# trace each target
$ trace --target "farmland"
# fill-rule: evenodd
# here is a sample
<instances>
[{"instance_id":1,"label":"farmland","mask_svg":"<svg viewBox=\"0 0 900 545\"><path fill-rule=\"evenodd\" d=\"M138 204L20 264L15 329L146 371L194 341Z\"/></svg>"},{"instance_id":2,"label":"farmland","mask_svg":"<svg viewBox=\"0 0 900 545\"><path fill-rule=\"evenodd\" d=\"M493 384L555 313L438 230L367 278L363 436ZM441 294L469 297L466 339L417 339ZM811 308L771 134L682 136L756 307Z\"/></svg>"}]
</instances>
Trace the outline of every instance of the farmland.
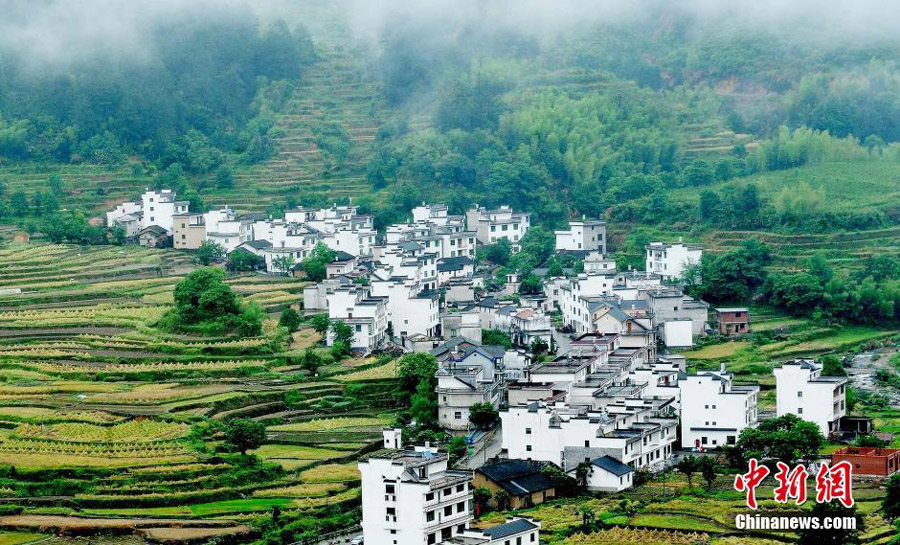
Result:
<instances>
[{"instance_id":1,"label":"farmland","mask_svg":"<svg viewBox=\"0 0 900 545\"><path fill-rule=\"evenodd\" d=\"M17 544L45 538L33 530L73 534L111 531L138 539L175 540L248 539L278 506L297 535L351 523L358 515L358 472L353 461L380 437L381 426L392 422L392 406L370 406L363 398L346 403L337 417L325 412L349 385L393 381L393 373L383 373L384 362L350 359L344 364L332 363L313 380L291 364L291 357L316 342L313 330L301 329L294 338L314 340L299 347L277 325L277 314L264 319L263 336L246 338L181 335L157 329L156 322L172 304L171 289L196 266L187 254L128 246L115 248L30 244L0 247L0 287L7 288L0 297L0 452L0 488L5 496L2 543ZM273 311L302 299L302 280L246 275L226 279L236 293ZM247 458L224 449L221 428L234 418L254 418L267 424L268 440Z\"/></svg>"}]
</instances>

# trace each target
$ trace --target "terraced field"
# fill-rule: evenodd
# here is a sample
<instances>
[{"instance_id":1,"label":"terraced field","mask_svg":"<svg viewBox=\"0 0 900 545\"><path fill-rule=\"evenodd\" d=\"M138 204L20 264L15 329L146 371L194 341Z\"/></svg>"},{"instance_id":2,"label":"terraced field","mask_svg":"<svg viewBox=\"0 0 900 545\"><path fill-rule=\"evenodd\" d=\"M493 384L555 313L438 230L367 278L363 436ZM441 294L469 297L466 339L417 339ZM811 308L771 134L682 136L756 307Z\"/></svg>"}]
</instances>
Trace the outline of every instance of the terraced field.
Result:
<instances>
[{"instance_id":1,"label":"terraced field","mask_svg":"<svg viewBox=\"0 0 900 545\"><path fill-rule=\"evenodd\" d=\"M112 530L147 539L247 539L276 506L298 525L296 536L328 516L352 519L360 498L354 459L380 441L380 428L392 420L392 406L369 402L383 396L347 395L347 391L370 379L363 391L379 385L395 390L392 378L376 371L388 364L374 360L350 360L341 364L329 363L314 380L293 366L290 359L301 352L277 326L277 313L286 304L300 302L304 283L295 279L238 275L227 280L236 292L274 312L264 325L264 335L256 338L200 337L163 333L154 324L170 305L173 286L195 266L187 254L133 247L81 247L62 245L19 244L0 248L0 475L4 507L11 516L0 520L12 544L25 539L34 528L72 533ZM238 417L256 419L268 425L268 440L249 459L223 449L222 425ZM313 332L301 329L297 338L313 340Z\"/></svg>"}]
</instances>

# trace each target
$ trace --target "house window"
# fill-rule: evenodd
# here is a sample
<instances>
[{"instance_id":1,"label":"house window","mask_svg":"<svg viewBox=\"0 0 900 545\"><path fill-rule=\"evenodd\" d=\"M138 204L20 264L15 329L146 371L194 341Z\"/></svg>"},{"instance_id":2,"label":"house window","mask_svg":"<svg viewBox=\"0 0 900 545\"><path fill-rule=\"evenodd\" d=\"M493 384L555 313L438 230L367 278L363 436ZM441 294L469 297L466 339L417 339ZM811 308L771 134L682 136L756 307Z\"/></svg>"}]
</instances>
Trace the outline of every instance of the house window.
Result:
<instances>
[{"instance_id":1,"label":"house window","mask_svg":"<svg viewBox=\"0 0 900 545\"><path fill-rule=\"evenodd\" d=\"M457 504L457 510L456 508L457 513L461 513L464 512L465 508L465 502L461 502Z\"/></svg>"},{"instance_id":2,"label":"house window","mask_svg":"<svg viewBox=\"0 0 900 545\"><path fill-rule=\"evenodd\" d=\"M701 444L706 445L708 442L708 438L704 436L705 437L701 437Z\"/></svg>"},{"instance_id":3,"label":"house window","mask_svg":"<svg viewBox=\"0 0 900 545\"><path fill-rule=\"evenodd\" d=\"M803 414L803 408L801 407L802 408L798 408L798 414Z\"/></svg>"},{"instance_id":4,"label":"house window","mask_svg":"<svg viewBox=\"0 0 900 545\"><path fill-rule=\"evenodd\" d=\"M459 420L462 418L461 413L462 412L456 411L458 412L454 412L454 418L455 420Z\"/></svg>"},{"instance_id":5,"label":"house window","mask_svg":"<svg viewBox=\"0 0 900 545\"><path fill-rule=\"evenodd\" d=\"M444 509L444 516L451 516L452 514L452 506L445 506Z\"/></svg>"},{"instance_id":6,"label":"house window","mask_svg":"<svg viewBox=\"0 0 900 545\"><path fill-rule=\"evenodd\" d=\"M525 430L525 434L527 435L531 435L532 433L532 429L530 428L526 428Z\"/></svg>"},{"instance_id":7,"label":"house window","mask_svg":"<svg viewBox=\"0 0 900 545\"><path fill-rule=\"evenodd\" d=\"M457 484L456 491L459 492L463 492L465 487L463 484L459 484L458 486Z\"/></svg>"},{"instance_id":8,"label":"house window","mask_svg":"<svg viewBox=\"0 0 900 545\"><path fill-rule=\"evenodd\" d=\"M531 452L532 450L532 445L526 445L526 450L527 452Z\"/></svg>"},{"instance_id":9,"label":"house window","mask_svg":"<svg viewBox=\"0 0 900 545\"><path fill-rule=\"evenodd\" d=\"M802 391L798 391L797 393L797 397L800 398L804 397L803 396L803 392Z\"/></svg>"},{"instance_id":10,"label":"house window","mask_svg":"<svg viewBox=\"0 0 900 545\"><path fill-rule=\"evenodd\" d=\"M428 535L428 545L432 545L436 543L436 533L432 533Z\"/></svg>"},{"instance_id":11,"label":"house window","mask_svg":"<svg viewBox=\"0 0 900 545\"><path fill-rule=\"evenodd\" d=\"M589 440L585 440L584 442L584 446L587 448L591 447L590 446L590 444Z\"/></svg>"},{"instance_id":12,"label":"house window","mask_svg":"<svg viewBox=\"0 0 900 545\"><path fill-rule=\"evenodd\" d=\"M426 521L430 522L434 520L435 518L435 511L427 511L426 514Z\"/></svg>"},{"instance_id":13,"label":"house window","mask_svg":"<svg viewBox=\"0 0 900 545\"><path fill-rule=\"evenodd\" d=\"M432 492L428 492L425 497L426 501L432 501L434 498L434 493Z\"/></svg>"},{"instance_id":14,"label":"house window","mask_svg":"<svg viewBox=\"0 0 900 545\"><path fill-rule=\"evenodd\" d=\"M386 484L385 488L385 492L388 494L394 494L395 492L395 485L393 484Z\"/></svg>"}]
</instances>

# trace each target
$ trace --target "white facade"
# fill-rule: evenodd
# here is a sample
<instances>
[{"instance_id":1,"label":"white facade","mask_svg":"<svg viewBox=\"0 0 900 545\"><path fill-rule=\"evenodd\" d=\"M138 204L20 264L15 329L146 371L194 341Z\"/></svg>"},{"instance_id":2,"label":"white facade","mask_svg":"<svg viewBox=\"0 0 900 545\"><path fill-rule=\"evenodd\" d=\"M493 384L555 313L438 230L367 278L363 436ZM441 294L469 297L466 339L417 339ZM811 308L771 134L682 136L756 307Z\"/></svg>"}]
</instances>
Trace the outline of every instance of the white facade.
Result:
<instances>
[{"instance_id":1,"label":"white facade","mask_svg":"<svg viewBox=\"0 0 900 545\"><path fill-rule=\"evenodd\" d=\"M382 297L370 297L366 291L352 287L336 288L331 294L327 295L327 302L329 317L332 321L339 320L343 321L353 329L354 335L350 348L368 353L383 346L386 339L387 325L387 300ZM333 345L334 339L333 332L329 329L327 340L329 346Z\"/></svg>"},{"instance_id":2,"label":"white facade","mask_svg":"<svg viewBox=\"0 0 900 545\"><path fill-rule=\"evenodd\" d=\"M616 270L616 262L614 259L608 258L602 253L597 251L592 251L584 258L584 273L614 273Z\"/></svg>"},{"instance_id":3,"label":"white facade","mask_svg":"<svg viewBox=\"0 0 900 545\"><path fill-rule=\"evenodd\" d=\"M141 196L143 216L142 217L142 229L154 225L160 226L169 233L172 233L173 221L172 216L176 214L183 214L188 212L189 201L177 201L175 192L167 189L157 191L146 191Z\"/></svg>"},{"instance_id":4,"label":"white facade","mask_svg":"<svg viewBox=\"0 0 900 545\"><path fill-rule=\"evenodd\" d=\"M681 242L670 244L659 242L655 242L646 245L646 271L661 275L666 280L681 279L685 267L691 264L699 264L702 258L703 247L696 245L687 245Z\"/></svg>"},{"instance_id":5,"label":"white facade","mask_svg":"<svg viewBox=\"0 0 900 545\"><path fill-rule=\"evenodd\" d=\"M786 362L782 366L773 370L776 380L776 392L777 416L792 414L818 425L823 435L827 438L838 430L840 418L846 415L846 377L821 376L822 367L811 360L798 360L791 362Z\"/></svg>"},{"instance_id":6,"label":"white facade","mask_svg":"<svg viewBox=\"0 0 900 545\"><path fill-rule=\"evenodd\" d=\"M735 444L742 430L749 427L755 427L758 420L757 399L759 391L759 386L733 386L733 375L721 370L717 372L705 371L682 379L678 382L681 393L681 448L695 448L712 449Z\"/></svg>"},{"instance_id":7,"label":"white facade","mask_svg":"<svg viewBox=\"0 0 900 545\"><path fill-rule=\"evenodd\" d=\"M615 414L605 411L590 412L550 407L542 403L533 403L525 407L510 407L500 413L503 427L502 446L509 458L526 459L553 462L567 471L574 469L580 463L608 455L633 468L659 467L670 457L677 434L677 419L658 415L658 406L646 404Z\"/></svg>"},{"instance_id":8,"label":"white facade","mask_svg":"<svg viewBox=\"0 0 900 545\"><path fill-rule=\"evenodd\" d=\"M665 321L660 326L660 339L667 347L674 348L687 348L693 346L692 322L687 319Z\"/></svg>"},{"instance_id":9,"label":"white facade","mask_svg":"<svg viewBox=\"0 0 900 545\"><path fill-rule=\"evenodd\" d=\"M476 232L477 240L483 244L493 244L504 238L515 246L523 238L530 226L530 213L514 212L510 206L501 206L497 209L490 210L477 206L466 212L466 218L467 230Z\"/></svg>"},{"instance_id":10,"label":"white facade","mask_svg":"<svg viewBox=\"0 0 900 545\"><path fill-rule=\"evenodd\" d=\"M449 470L447 456L434 449L417 447L413 450L384 450L373 453L358 463L361 476L362 498L362 526L365 543L384 545L429 544L441 543L466 532L474 514L469 510L472 503L471 472Z\"/></svg>"},{"instance_id":11,"label":"white facade","mask_svg":"<svg viewBox=\"0 0 900 545\"><path fill-rule=\"evenodd\" d=\"M563 230L555 231L555 249L558 251L581 251L585 252L598 251L604 255L606 252L606 222L598 220L589 220L583 219L580 221L569 221L569 230Z\"/></svg>"}]
</instances>

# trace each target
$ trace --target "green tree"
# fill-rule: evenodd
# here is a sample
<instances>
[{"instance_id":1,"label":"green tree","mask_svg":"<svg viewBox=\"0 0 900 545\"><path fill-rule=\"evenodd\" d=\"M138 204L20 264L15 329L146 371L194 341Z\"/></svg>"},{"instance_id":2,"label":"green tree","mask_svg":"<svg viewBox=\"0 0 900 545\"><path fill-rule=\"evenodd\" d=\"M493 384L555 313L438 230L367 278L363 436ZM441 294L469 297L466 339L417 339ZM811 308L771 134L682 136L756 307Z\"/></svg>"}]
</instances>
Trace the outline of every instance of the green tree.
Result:
<instances>
[{"instance_id":1,"label":"green tree","mask_svg":"<svg viewBox=\"0 0 900 545\"><path fill-rule=\"evenodd\" d=\"M205 266L217 261L222 260L226 254L225 248L221 245L215 242L209 240L205 240L200 245L196 251L195 256L199 263Z\"/></svg>"},{"instance_id":2,"label":"green tree","mask_svg":"<svg viewBox=\"0 0 900 545\"><path fill-rule=\"evenodd\" d=\"M352 327L341 320L336 320L332 322L331 327L335 344L339 343L344 346L348 354L354 339L354 332Z\"/></svg>"},{"instance_id":3,"label":"green tree","mask_svg":"<svg viewBox=\"0 0 900 545\"><path fill-rule=\"evenodd\" d=\"M27 214L29 209L28 197L23 191L19 190L10 195L10 207L14 216L23 216Z\"/></svg>"},{"instance_id":4,"label":"green tree","mask_svg":"<svg viewBox=\"0 0 900 545\"><path fill-rule=\"evenodd\" d=\"M676 465L676 469L687 477L689 485L689 488L693 488L692 481L693 475L700 470L700 463L697 457L693 455L688 455L681 458Z\"/></svg>"},{"instance_id":5,"label":"green tree","mask_svg":"<svg viewBox=\"0 0 900 545\"><path fill-rule=\"evenodd\" d=\"M864 519L857 514L856 506L848 508L836 500L831 502L815 503L811 509L810 516L820 519L827 518L856 518L855 528L831 529L825 529L821 527L817 529L803 529L798 532L799 536L797 541L798 545L850 545L860 543L860 534L864 528Z\"/></svg>"},{"instance_id":6,"label":"green tree","mask_svg":"<svg viewBox=\"0 0 900 545\"><path fill-rule=\"evenodd\" d=\"M718 464L715 458L711 456L704 456L699 459L699 466L701 474L706 484L707 490L711 490L716 478L718 470Z\"/></svg>"},{"instance_id":7,"label":"green tree","mask_svg":"<svg viewBox=\"0 0 900 545\"><path fill-rule=\"evenodd\" d=\"M473 498L476 508L476 516L480 518L489 508L493 494L489 488L482 486L476 488L473 492Z\"/></svg>"},{"instance_id":8,"label":"green tree","mask_svg":"<svg viewBox=\"0 0 900 545\"><path fill-rule=\"evenodd\" d=\"M283 275L287 275L293 267L295 263L294 258L288 255L281 255L273 258L272 263L273 269Z\"/></svg>"},{"instance_id":9,"label":"green tree","mask_svg":"<svg viewBox=\"0 0 900 545\"><path fill-rule=\"evenodd\" d=\"M822 359L823 366L822 375L827 376L847 376L847 373L838 357L834 355L825 355Z\"/></svg>"},{"instance_id":10,"label":"green tree","mask_svg":"<svg viewBox=\"0 0 900 545\"><path fill-rule=\"evenodd\" d=\"M482 247L478 254L479 258L486 260L496 265L504 266L508 264L512 254L510 241L504 238L493 244Z\"/></svg>"},{"instance_id":11,"label":"green tree","mask_svg":"<svg viewBox=\"0 0 900 545\"><path fill-rule=\"evenodd\" d=\"M221 165L216 169L215 176L215 184L218 189L229 189L234 187L234 178L231 169L225 165Z\"/></svg>"},{"instance_id":12,"label":"green tree","mask_svg":"<svg viewBox=\"0 0 900 545\"><path fill-rule=\"evenodd\" d=\"M490 402L479 402L471 405L469 409L469 421L477 428L483 430L489 429L496 425L499 420L499 412Z\"/></svg>"},{"instance_id":13,"label":"green tree","mask_svg":"<svg viewBox=\"0 0 900 545\"><path fill-rule=\"evenodd\" d=\"M581 517L581 529L583 533L590 533L594 531L596 523L596 513L593 507L588 505L583 505L578 508L578 512Z\"/></svg>"},{"instance_id":14,"label":"green tree","mask_svg":"<svg viewBox=\"0 0 900 545\"><path fill-rule=\"evenodd\" d=\"M467 454L468 450L468 445L464 437L460 436L454 436L448 444L447 448L450 465L453 465Z\"/></svg>"},{"instance_id":15,"label":"green tree","mask_svg":"<svg viewBox=\"0 0 900 545\"><path fill-rule=\"evenodd\" d=\"M900 517L900 473L896 473L889 478L885 484L885 491L882 503L882 507L885 517L889 520L894 520Z\"/></svg>"},{"instance_id":16,"label":"green tree","mask_svg":"<svg viewBox=\"0 0 900 545\"><path fill-rule=\"evenodd\" d=\"M414 392L421 382L427 382L431 384L438 369L438 364L436 359L432 354L426 353L412 353L402 356L398 361L398 375L401 380L401 387L408 392Z\"/></svg>"},{"instance_id":17,"label":"green tree","mask_svg":"<svg viewBox=\"0 0 900 545\"><path fill-rule=\"evenodd\" d=\"M309 375L314 376L317 374L318 370L324 363L322 356L311 347L306 349L301 357L300 364L301 368L305 370Z\"/></svg>"},{"instance_id":18,"label":"green tree","mask_svg":"<svg viewBox=\"0 0 900 545\"><path fill-rule=\"evenodd\" d=\"M799 459L812 459L818 453L825 441L824 437L815 423L803 420L791 413L780 417L762 421L757 428L746 428L741 432L736 446L746 459L752 458L763 459L773 459L792 465Z\"/></svg>"},{"instance_id":19,"label":"green tree","mask_svg":"<svg viewBox=\"0 0 900 545\"><path fill-rule=\"evenodd\" d=\"M63 191L63 182L61 177L56 173L50 175L48 182L50 190L54 195L58 196L62 195Z\"/></svg>"},{"instance_id":20,"label":"green tree","mask_svg":"<svg viewBox=\"0 0 900 545\"><path fill-rule=\"evenodd\" d=\"M500 489L494 493L494 501L496 506L498 510L503 511L509 509L511 499L510 495L505 489Z\"/></svg>"},{"instance_id":21,"label":"green tree","mask_svg":"<svg viewBox=\"0 0 900 545\"><path fill-rule=\"evenodd\" d=\"M482 344L485 346L502 346L508 349L512 347L512 341L508 335L499 330L493 329L489 329L487 330L482 330Z\"/></svg>"},{"instance_id":22,"label":"green tree","mask_svg":"<svg viewBox=\"0 0 900 545\"><path fill-rule=\"evenodd\" d=\"M307 258L303 262L303 267L306 272L307 279L316 282L324 280L327 276L327 264L333 262L336 258L336 251L319 242Z\"/></svg>"},{"instance_id":23,"label":"green tree","mask_svg":"<svg viewBox=\"0 0 900 545\"><path fill-rule=\"evenodd\" d=\"M431 381L423 380L418 383L415 393L410 397L410 415L415 421L418 428L423 429L437 429L438 425L437 408L437 397Z\"/></svg>"},{"instance_id":24,"label":"green tree","mask_svg":"<svg viewBox=\"0 0 900 545\"><path fill-rule=\"evenodd\" d=\"M330 322L329 318L327 314L315 314L309 318L309 322L311 327L318 333L322 335L326 334L330 326Z\"/></svg>"},{"instance_id":25,"label":"green tree","mask_svg":"<svg viewBox=\"0 0 900 545\"><path fill-rule=\"evenodd\" d=\"M290 332L296 331L300 326L302 319L298 312L289 306L288 306L283 309L279 318L279 325L286 328Z\"/></svg>"},{"instance_id":26,"label":"green tree","mask_svg":"<svg viewBox=\"0 0 900 545\"><path fill-rule=\"evenodd\" d=\"M247 450L251 450L257 448L265 442L266 438L266 429L264 424L251 419L240 418L229 421L225 431L225 438L226 442L232 449L240 451L241 455L246 455Z\"/></svg>"},{"instance_id":27,"label":"green tree","mask_svg":"<svg viewBox=\"0 0 900 545\"><path fill-rule=\"evenodd\" d=\"M262 261L260 258L249 251L242 248L237 248L228 255L228 261L230 269L237 271L250 271L255 270L260 266Z\"/></svg>"},{"instance_id":28,"label":"green tree","mask_svg":"<svg viewBox=\"0 0 900 545\"><path fill-rule=\"evenodd\" d=\"M711 184L715 179L715 173L713 167L705 160L697 157L684 171L682 177L684 186L705 186Z\"/></svg>"}]
</instances>

